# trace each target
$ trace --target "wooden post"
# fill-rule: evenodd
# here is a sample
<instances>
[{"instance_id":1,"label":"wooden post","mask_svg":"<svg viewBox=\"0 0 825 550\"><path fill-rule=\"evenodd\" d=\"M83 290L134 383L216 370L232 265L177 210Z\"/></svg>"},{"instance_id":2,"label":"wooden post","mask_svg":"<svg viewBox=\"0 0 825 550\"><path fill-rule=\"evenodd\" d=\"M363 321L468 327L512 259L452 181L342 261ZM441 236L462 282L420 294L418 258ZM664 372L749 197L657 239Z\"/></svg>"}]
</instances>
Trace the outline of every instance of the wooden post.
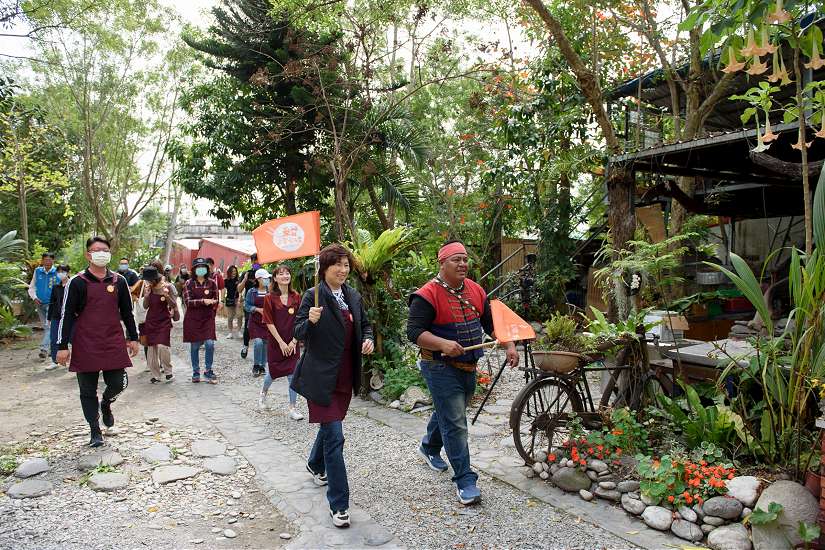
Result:
<instances>
[{"instance_id":1,"label":"wooden post","mask_svg":"<svg viewBox=\"0 0 825 550\"><path fill-rule=\"evenodd\" d=\"M314 303L317 308L319 304L319 255L315 255L315 272L314 281L315 285L314 294Z\"/></svg>"}]
</instances>

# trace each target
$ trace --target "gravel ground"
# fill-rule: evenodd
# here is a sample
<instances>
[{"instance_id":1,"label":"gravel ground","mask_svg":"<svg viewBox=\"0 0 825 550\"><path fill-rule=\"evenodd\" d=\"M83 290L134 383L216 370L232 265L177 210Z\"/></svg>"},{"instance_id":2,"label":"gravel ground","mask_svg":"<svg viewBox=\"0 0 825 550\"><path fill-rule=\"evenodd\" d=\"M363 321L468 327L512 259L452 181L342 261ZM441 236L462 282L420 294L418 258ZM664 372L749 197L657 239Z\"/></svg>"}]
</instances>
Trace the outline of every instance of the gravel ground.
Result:
<instances>
[{"instance_id":1,"label":"gravel ground","mask_svg":"<svg viewBox=\"0 0 825 550\"><path fill-rule=\"evenodd\" d=\"M16 416L8 415L16 423L0 442L0 455L13 455L21 463L30 457L46 457L50 470L31 479L43 479L54 485L51 493L43 497L17 500L0 495L0 549L40 549L207 548L274 548L284 545L278 534L296 532L260 491L254 481L255 472L237 450L228 445L226 455L236 460L237 472L223 477L203 469L205 459L193 456L191 442L201 439L224 440L218 431L185 414L186 404L172 401L173 388L167 385L151 386L140 362L130 372L131 385L114 407L117 433L106 435L107 445L97 450L88 448L88 427L82 424L75 377L60 371L43 372L41 363L30 358L30 349L6 349L1 352L3 402L17 405ZM127 487L113 492L94 492L86 482L89 476L78 468L78 458L100 450L119 452L124 461L113 469L129 476ZM194 477L158 486L151 479L153 467L141 457L141 450L161 443L174 453L172 464L190 465L200 470ZM0 493L21 480L13 476L0 476ZM34 384L46 400L29 398L28 389ZM29 413L33 422L16 422L21 413ZM223 529L235 530L237 538L223 538ZM189 383L182 377L175 383Z\"/></svg>"},{"instance_id":2,"label":"gravel ground","mask_svg":"<svg viewBox=\"0 0 825 550\"><path fill-rule=\"evenodd\" d=\"M628 543L595 526L535 499L508 485L482 474L479 483L484 499L482 506L464 507L458 503L448 473L438 474L426 468L415 452L417 441L402 435L391 428L350 411L345 423L346 449L352 502L367 511L375 521L395 531L399 538L411 548L617 548L629 548ZM219 333L214 368L222 384L239 385L248 389L248 399L240 405L272 430L273 436L306 457L317 429L305 421L295 422L286 418L287 400L285 386L281 380L273 386L269 396L270 410L260 411L256 405L261 381L251 377L251 359L240 359L240 341L227 339ZM499 400L508 394L512 397L523 384L521 371L508 371L496 392ZM188 357L188 348L179 343L175 350L180 358ZM488 437L496 441L503 439L501 432ZM306 413L305 401L299 399L300 408Z\"/></svg>"}]
</instances>

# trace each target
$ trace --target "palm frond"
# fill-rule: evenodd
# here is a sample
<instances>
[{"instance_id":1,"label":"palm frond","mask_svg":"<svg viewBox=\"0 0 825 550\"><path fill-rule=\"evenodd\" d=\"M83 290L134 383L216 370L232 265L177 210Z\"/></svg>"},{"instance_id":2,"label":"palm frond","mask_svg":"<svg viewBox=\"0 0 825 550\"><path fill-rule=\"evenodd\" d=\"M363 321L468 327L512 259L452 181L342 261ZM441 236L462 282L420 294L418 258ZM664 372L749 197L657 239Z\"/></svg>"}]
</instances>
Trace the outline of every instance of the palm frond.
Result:
<instances>
[{"instance_id":1,"label":"palm frond","mask_svg":"<svg viewBox=\"0 0 825 550\"><path fill-rule=\"evenodd\" d=\"M356 268L362 275L373 278L379 273L384 270L397 255L410 249L415 243L413 238L414 232L411 228L401 226L383 232L372 242L368 244L362 243L357 246L354 253Z\"/></svg>"},{"instance_id":2,"label":"palm frond","mask_svg":"<svg viewBox=\"0 0 825 550\"><path fill-rule=\"evenodd\" d=\"M25 241L17 238L17 230L13 230L8 232L0 238L0 261L11 261L19 259L22 255L25 249Z\"/></svg>"},{"instance_id":3,"label":"palm frond","mask_svg":"<svg viewBox=\"0 0 825 550\"><path fill-rule=\"evenodd\" d=\"M397 172L391 172L387 173L383 173L377 178L381 185L381 198L382 202L390 206L396 206L400 208L407 214L411 211L413 204L418 200L418 189L417 185Z\"/></svg>"}]
</instances>

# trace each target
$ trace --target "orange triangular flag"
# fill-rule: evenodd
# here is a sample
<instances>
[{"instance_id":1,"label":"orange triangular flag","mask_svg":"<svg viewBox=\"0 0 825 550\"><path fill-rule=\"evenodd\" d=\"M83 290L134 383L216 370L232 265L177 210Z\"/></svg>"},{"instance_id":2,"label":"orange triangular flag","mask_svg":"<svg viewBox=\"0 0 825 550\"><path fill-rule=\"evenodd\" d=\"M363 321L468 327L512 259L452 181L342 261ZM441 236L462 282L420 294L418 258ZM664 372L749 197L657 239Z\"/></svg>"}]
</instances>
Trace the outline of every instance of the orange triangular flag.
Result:
<instances>
[{"instance_id":1,"label":"orange triangular flag","mask_svg":"<svg viewBox=\"0 0 825 550\"><path fill-rule=\"evenodd\" d=\"M536 339L536 335L534 330L530 324L524 320L503 303L499 300L491 300L490 305L495 336L499 343Z\"/></svg>"},{"instance_id":2,"label":"orange triangular flag","mask_svg":"<svg viewBox=\"0 0 825 550\"><path fill-rule=\"evenodd\" d=\"M260 263L267 263L317 254L320 250L320 214L317 210L268 221L257 228L252 232Z\"/></svg>"}]
</instances>

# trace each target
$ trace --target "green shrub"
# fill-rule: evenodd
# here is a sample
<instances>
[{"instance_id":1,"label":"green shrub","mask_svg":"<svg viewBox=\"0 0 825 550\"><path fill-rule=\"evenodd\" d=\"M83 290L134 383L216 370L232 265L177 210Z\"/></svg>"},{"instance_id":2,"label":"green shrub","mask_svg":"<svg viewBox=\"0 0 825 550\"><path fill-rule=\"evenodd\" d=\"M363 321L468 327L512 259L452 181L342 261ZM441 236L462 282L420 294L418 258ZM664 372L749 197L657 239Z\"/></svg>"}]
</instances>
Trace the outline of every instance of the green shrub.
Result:
<instances>
[{"instance_id":1,"label":"green shrub","mask_svg":"<svg viewBox=\"0 0 825 550\"><path fill-rule=\"evenodd\" d=\"M6 339L21 338L31 334L31 328L19 322L19 321L7 306L0 306L0 339Z\"/></svg>"},{"instance_id":2,"label":"green shrub","mask_svg":"<svg viewBox=\"0 0 825 550\"><path fill-rule=\"evenodd\" d=\"M386 369L384 376L384 386L381 391L382 395L387 399L391 401L398 399L405 390L411 386L417 386L423 389L427 393L429 393L425 382L418 368L402 365Z\"/></svg>"}]
</instances>

